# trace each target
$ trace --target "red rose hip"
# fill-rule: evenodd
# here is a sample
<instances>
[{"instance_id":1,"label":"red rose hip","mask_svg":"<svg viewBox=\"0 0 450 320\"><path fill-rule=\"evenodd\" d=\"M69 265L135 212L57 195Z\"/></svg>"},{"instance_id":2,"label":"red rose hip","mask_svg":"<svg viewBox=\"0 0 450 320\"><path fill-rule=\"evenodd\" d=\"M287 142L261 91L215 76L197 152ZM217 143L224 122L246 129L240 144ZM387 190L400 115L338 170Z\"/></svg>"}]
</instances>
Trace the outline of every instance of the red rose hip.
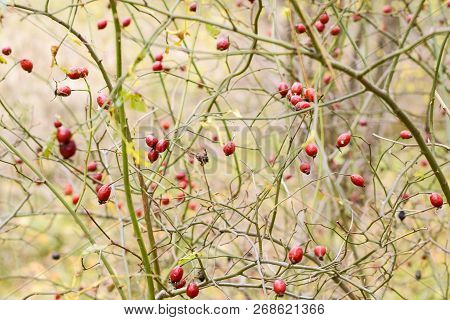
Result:
<instances>
[{"instance_id":1,"label":"red rose hip","mask_svg":"<svg viewBox=\"0 0 450 320\"><path fill-rule=\"evenodd\" d=\"M58 142L62 143L66 143L67 142L71 139L72 135L70 129L63 127L59 127L57 130L57 138Z\"/></svg>"},{"instance_id":2,"label":"red rose hip","mask_svg":"<svg viewBox=\"0 0 450 320\"><path fill-rule=\"evenodd\" d=\"M303 249L299 246L295 246L291 248L289 252L288 257L291 263L294 264L301 262L301 261L303 257Z\"/></svg>"},{"instance_id":3,"label":"red rose hip","mask_svg":"<svg viewBox=\"0 0 450 320\"><path fill-rule=\"evenodd\" d=\"M26 59L22 59L20 62L21 67L23 70L29 72L27 73L31 73L33 68L33 64L30 60Z\"/></svg>"},{"instance_id":4,"label":"red rose hip","mask_svg":"<svg viewBox=\"0 0 450 320\"><path fill-rule=\"evenodd\" d=\"M323 260L323 258L326 253L326 248L323 246L317 246L314 248L314 252L315 256L321 260Z\"/></svg>"},{"instance_id":5,"label":"red rose hip","mask_svg":"<svg viewBox=\"0 0 450 320\"><path fill-rule=\"evenodd\" d=\"M71 95L71 91L70 87L66 86L62 86L62 87L57 88L56 93L57 96L66 97Z\"/></svg>"},{"instance_id":6,"label":"red rose hip","mask_svg":"<svg viewBox=\"0 0 450 320\"><path fill-rule=\"evenodd\" d=\"M232 155L235 151L235 143L232 141L230 141L226 143L223 148L223 151L226 156L228 156Z\"/></svg>"},{"instance_id":7,"label":"red rose hip","mask_svg":"<svg viewBox=\"0 0 450 320\"><path fill-rule=\"evenodd\" d=\"M289 90L289 89L288 85L284 82L280 82L282 83L279 83L278 87L278 91L282 97L285 97L287 94Z\"/></svg>"},{"instance_id":8,"label":"red rose hip","mask_svg":"<svg viewBox=\"0 0 450 320\"><path fill-rule=\"evenodd\" d=\"M278 297L282 297L284 294L286 290L286 285L283 279L278 279L274 281L273 285L273 289L275 293L276 293Z\"/></svg>"},{"instance_id":9,"label":"red rose hip","mask_svg":"<svg viewBox=\"0 0 450 320\"><path fill-rule=\"evenodd\" d=\"M165 151L166 151L169 146L169 141L167 140L159 140L155 146L155 150L161 153Z\"/></svg>"},{"instance_id":10,"label":"red rose hip","mask_svg":"<svg viewBox=\"0 0 450 320\"><path fill-rule=\"evenodd\" d=\"M176 266L170 271L169 276L170 280L172 283L176 283L180 281L182 279L183 275L184 272L182 267L180 266Z\"/></svg>"},{"instance_id":11,"label":"red rose hip","mask_svg":"<svg viewBox=\"0 0 450 320\"><path fill-rule=\"evenodd\" d=\"M350 142L351 138L351 134L348 132L340 134L337 139L336 146L337 148L341 148L347 146Z\"/></svg>"},{"instance_id":12,"label":"red rose hip","mask_svg":"<svg viewBox=\"0 0 450 320\"><path fill-rule=\"evenodd\" d=\"M194 282L191 282L187 287L186 291L186 295L190 298L192 299L199 295L199 289L198 285Z\"/></svg>"},{"instance_id":13,"label":"red rose hip","mask_svg":"<svg viewBox=\"0 0 450 320\"><path fill-rule=\"evenodd\" d=\"M350 178L351 178L351 182L356 186L361 187L365 187L365 183L364 178L360 175L356 174L352 174Z\"/></svg>"},{"instance_id":14,"label":"red rose hip","mask_svg":"<svg viewBox=\"0 0 450 320\"><path fill-rule=\"evenodd\" d=\"M315 158L318 152L318 149L316 145L312 143L311 143L307 145L306 144L305 150L306 154L311 157L314 158Z\"/></svg>"},{"instance_id":15,"label":"red rose hip","mask_svg":"<svg viewBox=\"0 0 450 320\"><path fill-rule=\"evenodd\" d=\"M98 200L99 204L103 204L107 202L108 201L111 194L111 189L110 185L104 185L100 187L97 193Z\"/></svg>"},{"instance_id":16,"label":"red rose hip","mask_svg":"<svg viewBox=\"0 0 450 320\"><path fill-rule=\"evenodd\" d=\"M59 148L60 152L64 159L68 159L75 155L76 151L76 145L74 140L69 140L68 142L60 144Z\"/></svg>"},{"instance_id":17,"label":"red rose hip","mask_svg":"<svg viewBox=\"0 0 450 320\"><path fill-rule=\"evenodd\" d=\"M438 208L442 207L443 203L443 199L441 195L438 193L432 193L429 198L430 199L430 203L435 207Z\"/></svg>"},{"instance_id":18,"label":"red rose hip","mask_svg":"<svg viewBox=\"0 0 450 320\"><path fill-rule=\"evenodd\" d=\"M310 174L311 167L309 163L305 162L300 165L300 171L305 174L308 175Z\"/></svg>"},{"instance_id":19,"label":"red rose hip","mask_svg":"<svg viewBox=\"0 0 450 320\"><path fill-rule=\"evenodd\" d=\"M403 139L411 139L412 137L412 136L411 132L407 130L404 130L400 132L400 137Z\"/></svg>"},{"instance_id":20,"label":"red rose hip","mask_svg":"<svg viewBox=\"0 0 450 320\"><path fill-rule=\"evenodd\" d=\"M300 24L295 25L295 31L299 34L305 33L306 32L306 28L304 24L298 23Z\"/></svg>"},{"instance_id":21,"label":"red rose hip","mask_svg":"<svg viewBox=\"0 0 450 320\"><path fill-rule=\"evenodd\" d=\"M3 48L2 49L2 53L7 56L11 54L12 51L10 47L5 47Z\"/></svg>"},{"instance_id":22,"label":"red rose hip","mask_svg":"<svg viewBox=\"0 0 450 320\"><path fill-rule=\"evenodd\" d=\"M148 158L151 163L153 163L158 160L159 156L159 152L153 149L151 150L150 150L148 154Z\"/></svg>"},{"instance_id":23,"label":"red rose hip","mask_svg":"<svg viewBox=\"0 0 450 320\"><path fill-rule=\"evenodd\" d=\"M157 143L158 143L158 139L154 136L152 135L148 135L145 139L145 141L148 147L153 148L155 148Z\"/></svg>"},{"instance_id":24,"label":"red rose hip","mask_svg":"<svg viewBox=\"0 0 450 320\"><path fill-rule=\"evenodd\" d=\"M97 26L98 30L100 30L105 29L108 23L109 22L105 19L106 20L101 20L97 22Z\"/></svg>"},{"instance_id":25,"label":"red rose hip","mask_svg":"<svg viewBox=\"0 0 450 320\"><path fill-rule=\"evenodd\" d=\"M228 37L222 36L217 39L216 46L217 50L222 51L224 51L228 49L230 45L230 42Z\"/></svg>"}]
</instances>

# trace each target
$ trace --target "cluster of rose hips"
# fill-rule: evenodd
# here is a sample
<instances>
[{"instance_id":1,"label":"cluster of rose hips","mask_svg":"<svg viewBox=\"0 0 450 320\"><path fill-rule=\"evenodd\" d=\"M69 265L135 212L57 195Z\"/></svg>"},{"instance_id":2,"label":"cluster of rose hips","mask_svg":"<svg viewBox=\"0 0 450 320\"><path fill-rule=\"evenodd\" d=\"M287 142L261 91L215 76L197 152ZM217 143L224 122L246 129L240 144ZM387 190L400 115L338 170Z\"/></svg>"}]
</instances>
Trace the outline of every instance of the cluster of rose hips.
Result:
<instances>
[{"instance_id":1,"label":"cluster of rose hips","mask_svg":"<svg viewBox=\"0 0 450 320\"><path fill-rule=\"evenodd\" d=\"M278 91L283 99L285 96L290 102L295 110L298 111L309 108L311 102L314 102L315 97L315 93L313 88L306 88L304 89L302 83L298 82L294 82L290 88L288 84L284 82L280 82L278 86Z\"/></svg>"},{"instance_id":2,"label":"cluster of rose hips","mask_svg":"<svg viewBox=\"0 0 450 320\"><path fill-rule=\"evenodd\" d=\"M328 14L325 12L320 15L318 19L315 23L314 25L316 29L319 33L322 33L325 29L326 24L329 22L329 18ZM296 25L295 26L295 31L299 34L305 33L306 31L306 27L304 24L300 23ZM340 34L341 30L342 29L338 26L340 25L335 25L330 31L331 36L336 36Z\"/></svg>"},{"instance_id":3,"label":"cluster of rose hips","mask_svg":"<svg viewBox=\"0 0 450 320\"><path fill-rule=\"evenodd\" d=\"M159 156L159 154L165 152L169 146L169 141L165 139L160 140L156 137L152 135L148 135L145 139L145 141L147 145L150 149L148 154L148 158L151 163L152 163L158 160Z\"/></svg>"},{"instance_id":4,"label":"cluster of rose hips","mask_svg":"<svg viewBox=\"0 0 450 320\"><path fill-rule=\"evenodd\" d=\"M181 266L177 266L171 270L169 274L169 278L171 282L175 289L179 289L183 288L186 284L186 280L183 277L184 270ZM186 295L190 298L192 299L199 295L199 288L197 284L193 281L188 284L188 285L186 289Z\"/></svg>"},{"instance_id":5,"label":"cluster of rose hips","mask_svg":"<svg viewBox=\"0 0 450 320\"><path fill-rule=\"evenodd\" d=\"M155 55L154 58L155 61L152 66L152 70L155 72L163 71L164 69L162 62L163 60L163 54L161 53L159 53Z\"/></svg>"},{"instance_id":6,"label":"cluster of rose hips","mask_svg":"<svg viewBox=\"0 0 450 320\"><path fill-rule=\"evenodd\" d=\"M108 24L108 21L105 19L103 19L97 22L97 28L98 30L102 30L106 28ZM124 28L128 27L131 23L132 21L130 17L126 17L128 18L124 18L121 22L122 27Z\"/></svg>"},{"instance_id":7,"label":"cluster of rose hips","mask_svg":"<svg viewBox=\"0 0 450 320\"><path fill-rule=\"evenodd\" d=\"M300 262L303 258L304 253L302 248L299 246L293 246L290 250L288 254L288 259L290 260L291 264L296 264ZM286 289L286 284L284 280L282 279L278 279L274 281L273 285L273 289L275 293L278 297L282 297L285 293ZM322 260L326 253L326 248L323 246L316 246L314 249L314 255L320 260Z\"/></svg>"},{"instance_id":8,"label":"cluster of rose hips","mask_svg":"<svg viewBox=\"0 0 450 320\"><path fill-rule=\"evenodd\" d=\"M72 138L72 133L70 129L63 126L61 122L59 120L55 120L54 125L57 130L56 135L56 137L59 143L59 150L64 159L68 159L75 155L76 151L76 144L74 140Z\"/></svg>"}]
</instances>

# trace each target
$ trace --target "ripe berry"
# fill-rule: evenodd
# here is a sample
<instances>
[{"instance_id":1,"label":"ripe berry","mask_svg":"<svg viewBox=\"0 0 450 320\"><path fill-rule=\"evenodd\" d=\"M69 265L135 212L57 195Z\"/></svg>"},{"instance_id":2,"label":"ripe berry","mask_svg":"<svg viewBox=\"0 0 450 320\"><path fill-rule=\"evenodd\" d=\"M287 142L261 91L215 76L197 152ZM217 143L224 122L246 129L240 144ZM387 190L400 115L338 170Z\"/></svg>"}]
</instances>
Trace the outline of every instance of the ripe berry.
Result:
<instances>
[{"instance_id":1,"label":"ripe berry","mask_svg":"<svg viewBox=\"0 0 450 320\"><path fill-rule=\"evenodd\" d=\"M162 206L163 205L169 205L170 203L170 198L166 196L163 196L161 199Z\"/></svg>"},{"instance_id":2,"label":"ripe berry","mask_svg":"<svg viewBox=\"0 0 450 320\"><path fill-rule=\"evenodd\" d=\"M310 103L306 101L302 101L298 102L295 106L295 110L298 111L309 108L310 107L311 107Z\"/></svg>"},{"instance_id":3,"label":"ripe berry","mask_svg":"<svg viewBox=\"0 0 450 320\"><path fill-rule=\"evenodd\" d=\"M345 132L347 133L342 133L342 134L338 136L337 140L336 145L337 148L341 148L347 146L349 143L351 139L351 135L350 132Z\"/></svg>"},{"instance_id":4,"label":"ripe berry","mask_svg":"<svg viewBox=\"0 0 450 320\"><path fill-rule=\"evenodd\" d=\"M189 6L189 11L194 12L198 11L197 10L197 4L196 2L192 2Z\"/></svg>"},{"instance_id":5,"label":"ripe berry","mask_svg":"<svg viewBox=\"0 0 450 320\"><path fill-rule=\"evenodd\" d=\"M326 86L327 85L331 82L331 75L326 74L325 76L324 74L323 81Z\"/></svg>"},{"instance_id":6,"label":"ripe berry","mask_svg":"<svg viewBox=\"0 0 450 320\"><path fill-rule=\"evenodd\" d=\"M307 101L308 100L309 102L313 102L315 98L315 96L314 89L312 88L307 88L305 91L304 95Z\"/></svg>"},{"instance_id":7,"label":"ripe berry","mask_svg":"<svg viewBox=\"0 0 450 320\"><path fill-rule=\"evenodd\" d=\"M89 72L87 68L85 67L80 67L82 68L78 68L78 70L80 74L80 78L86 78L88 76Z\"/></svg>"},{"instance_id":8,"label":"ripe berry","mask_svg":"<svg viewBox=\"0 0 450 320\"><path fill-rule=\"evenodd\" d=\"M122 20L122 27L124 27L124 28L129 26L130 25L132 20L130 19L132 18L128 17Z\"/></svg>"},{"instance_id":9,"label":"ripe berry","mask_svg":"<svg viewBox=\"0 0 450 320\"><path fill-rule=\"evenodd\" d=\"M226 156L232 155L235 151L235 143L232 141L230 141L226 143L223 148L223 151Z\"/></svg>"},{"instance_id":10,"label":"ripe berry","mask_svg":"<svg viewBox=\"0 0 450 320\"><path fill-rule=\"evenodd\" d=\"M97 98L97 103L100 108L109 109L109 108L111 104L111 100L104 94L100 94Z\"/></svg>"},{"instance_id":11,"label":"ripe berry","mask_svg":"<svg viewBox=\"0 0 450 320\"><path fill-rule=\"evenodd\" d=\"M303 249L299 246L295 246L291 248L289 252L288 257L291 263L294 264L301 262L301 261L303 257Z\"/></svg>"},{"instance_id":12,"label":"ripe berry","mask_svg":"<svg viewBox=\"0 0 450 320\"><path fill-rule=\"evenodd\" d=\"M170 280L172 283L176 283L180 281L181 280L183 276L183 272L184 272L182 267L180 266L176 266L170 271L169 276Z\"/></svg>"},{"instance_id":13,"label":"ripe berry","mask_svg":"<svg viewBox=\"0 0 450 320\"><path fill-rule=\"evenodd\" d=\"M71 184L69 183L65 185L64 190L64 194L67 195L72 195L73 191L73 188Z\"/></svg>"},{"instance_id":14,"label":"ripe berry","mask_svg":"<svg viewBox=\"0 0 450 320\"><path fill-rule=\"evenodd\" d=\"M351 178L351 182L355 185L361 187L365 187L365 183L364 178L360 175L356 174L352 174L350 178Z\"/></svg>"},{"instance_id":15,"label":"ripe berry","mask_svg":"<svg viewBox=\"0 0 450 320\"><path fill-rule=\"evenodd\" d=\"M326 13L322 13L319 18L319 21L323 24L325 25L326 24L329 22L329 17L327 13L325 12Z\"/></svg>"},{"instance_id":16,"label":"ripe berry","mask_svg":"<svg viewBox=\"0 0 450 320\"><path fill-rule=\"evenodd\" d=\"M368 122L367 119L364 118L359 120L359 124L362 128L363 127L367 126Z\"/></svg>"},{"instance_id":17,"label":"ripe berry","mask_svg":"<svg viewBox=\"0 0 450 320\"><path fill-rule=\"evenodd\" d=\"M183 288L186 284L186 280L184 279L182 279L178 282L173 284L175 288L175 289L179 289Z\"/></svg>"},{"instance_id":18,"label":"ripe berry","mask_svg":"<svg viewBox=\"0 0 450 320\"><path fill-rule=\"evenodd\" d=\"M83 67L77 68L79 67L72 67L74 68L70 68L68 72L66 74L70 79L75 80L82 78L84 78L88 76L89 72L87 68Z\"/></svg>"},{"instance_id":19,"label":"ripe berry","mask_svg":"<svg viewBox=\"0 0 450 320\"><path fill-rule=\"evenodd\" d=\"M302 101L302 100L301 96L297 95L292 95L294 96L291 96L290 100L291 104L295 106L300 102Z\"/></svg>"},{"instance_id":20,"label":"ripe berry","mask_svg":"<svg viewBox=\"0 0 450 320\"><path fill-rule=\"evenodd\" d=\"M392 7L389 5L385 5L383 8L383 13L388 14L392 12Z\"/></svg>"},{"instance_id":21,"label":"ripe berry","mask_svg":"<svg viewBox=\"0 0 450 320\"><path fill-rule=\"evenodd\" d=\"M148 154L148 158L151 163L153 163L158 160L159 156L159 152L153 149L151 150L150 150Z\"/></svg>"},{"instance_id":22,"label":"ripe berry","mask_svg":"<svg viewBox=\"0 0 450 320\"><path fill-rule=\"evenodd\" d=\"M308 175L310 174L311 167L309 163L305 162L300 165L300 171L305 174Z\"/></svg>"},{"instance_id":23,"label":"ripe berry","mask_svg":"<svg viewBox=\"0 0 450 320\"><path fill-rule=\"evenodd\" d=\"M160 153L166 151L169 146L169 141L164 139L159 141L158 142L155 146L155 150L159 152Z\"/></svg>"},{"instance_id":24,"label":"ripe berry","mask_svg":"<svg viewBox=\"0 0 450 320\"><path fill-rule=\"evenodd\" d=\"M352 18L354 22L360 21L361 19L361 15L358 13L356 12L352 14Z\"/></svg>"},{"instance_id":25,"label":"ripe berry","mask_svg":"<svg viewBox=\"0 0 450 320\"><path fill-rule=\"evenodd\" d=\"M103 204L107 202L111 194L111 189L110 185L104 185L100 187L97 193L98 200L99 204Z\"/></svg>"},{"instance_id":26,"label":"ripe berry","mask_svg":"<svg viewBox=\"0 0 450 320\"><path fill-rule=\"evenodd\" d=\"M186 180L181 180L183 181L179 181L178 186L178 187L182 189L186 189L188 185L188 181Z\"/></svg>"},{"instance_id":27,"label":"ripe berry","mask_svg":"<svg viewBox=\"0 0 450 320\"><path fill-rule=\"evenodd\" d=\"M105 19L106 20L102 20L98 21L97 26L98 30L100 30L105 29L108 23L109 22Z\"/></svg>"},{"instance_id":28,"label":"ripe berry","mask_svg":"<svg viewBox=\"0 0 450 320\"><path fill-rule=\"evenodd\" d=\"M325 27L325 26L322 22L318 21L316 23L315 21L315 26L318 32L321 33L324 31Z\"/></svg>"},{"instance_id":29,"label":"ripe berry","mask_svg":"<svg viewBox=\"0 0 450 320\"><path fill-rule=\"evenodd\" d=\"M152 135L148 135L145 139L146 144L151 148L155 148L156 144L158 143L158 139L154 136Z\"/></svg>"},{"instance_id":30,"label":"ripe berry","mask_svg":"<svg viewBox=\"0 0 450 320\"><path fill-rule=\"evenodd\" d=\"M189 209L194 211L195 210L197 209L197 204L194 202L190 202L188 205L188 207Z\"/></svg>"},{"instance_id":31,"label":"ripe berry","mask_svg":"<svg viewBox=\"0 0 450 320\"><path fill-rule=\"evenodd\" d=\"M52 252L52 259L55 260L59 260L60 258L60 254L58 252L54 252L53 254Z\"/></svg>"},{"instance_id":32,"label":"ripe berry","mask_svg":"<svg viewBox=\"0 0 450 320\"><path fill-rule=\"evenodd\" d=\"M137 209L136 212L136 216L139 218L141 218L143 214L143 210L141 209Z\"/></svg>"},{"instance_id":33,"label":"ripe berry","mask_svg":"<svg viewBox=\"0 0 450 320\"><path fill-rule=\"evenodd\" d=\"M101 172L97 172L92 175L92 179L96 181L94 182L100 183L103 177L103 176Z\"/></svg>"},{"instance_id":34,"label":"ripe berry","mask_svg":"<svg viewBox=\"0 0 450 320\"><path fill-rule=\"evenodd\" d=\"M286 286L285 282L281 279L278 279L274 281L273 288L274 292L276 293L278 297L282 297L284 294L286 290Z\"/></svg>"},{"instance_id":35,"label":"ripe berry","mask_svg":"<svg viewBox=\"0 0 450 320\"><path fill-rule=\"evenodd\" d=\"M228 37L222 36L218 38L217 39L216 46L217 50L222 51L224 51L228 49L230 45L230 42Z\"/></svg>"},{"instance_id":36,"label":"ripe berry","mask_svg":"<svg viewBox=\"0 0 450 320\"><path fill-rule=\"evenodd\" d=\"M60 128L62 125L61 121L57 119L56 119L53 124L54 124L55 129L56 128Z\"/></svg>"},{"instance_id":37,"label":"ripe berry","mask_svg":"<svg viewBox=\"0 0 450 320\"><path fill-rule=\"evenodd\" d=\"M301 95L303 90L303 87L301 83L299 82L294 82L291 87L291 92L296 95Z\"/></svg>"},{"instance_id":38,"label":"ripe berry","mask_svg":"<svg viewBox=\"0 0 450 320\"><path fill-rule=\"evenodd\" d=\"M187 287L186 291L186 295L190 298L192 299L196 297L199 293L199 288L197 284L193 282L191 282Z\"/></svg>"},{"instance_id":39,"label":"ripe berry","mask_svg":"<svg viewBox=\"0 0 450 320\"><path fill-rule=\"evenodd\" d=\"M2 53L7 56L11 54L12 51L10 47L5 47L3 48L2 49Z\"/></svg>"},{"instance_id":40,"label":"ripe berry","mask_svg":"<svg viewBox=\"0 0 450 320\"><path fill-rule=\"evenodd\" d=\"M186 178L186 173L184 172L180 172L176 173L176 176L175 176L178 181L185 180Z\"/></svg>"},{"instance_id":41,"label":"ripe berry","mask_svg":"<svg viewBox=\"0 0 450 320\"><path fill-rule=\"evenodd\" d=\"M157 61L161 61L162 63L163 59L163 53L158 53L154 56L154 60Z\"/></svg>"},{"instance_id":42,"label":"ripe berry","mask_svg":"<svg viewBox=\"0 0 450 320\"><path fill-rule=\"evenodd\" d=\"M161 62L162 61L155 61L152 66L152 70L156 72L162 71L163 70L163 66Z\"/></svg>"},{"instance_id":43,"label":"ripe berry","mask_svg":"<svg viewBox=\"0 0 450 320\"><path fill-rule=\"evenodd\" d=\"M306 32L306 28L305 25L304 25L300 23L296 25L295 26L295 31L299 34L301 34Z\"/></svg>"},{"instance_id":44,"label":"ripe berry","mask_svg":"<svg viewBox=\"0 0 450 320\"><path fill-rule=\"evenodd\" d=\"M442 196L438 193L432 193L429 198L431 203L434 207L438 208L442 207L443 203L443 199Z\"/></svg>"},{"instance_id":45,"label":"ripe berry","mask_svg":"<svg viewBox=\"0 0 450 320\"><path fill-rule=\"evenodd\" d=\"M316 145L312 143L306 145L305 150L306 154L311 157L315 158L318 152L318 149Z\"/></svg>"},{"instance_id":46,"label":"ripe berry","mask_svg":"<svg viewBox=\"0 0 450 320\"><path fill-rule=\"evenodd\" d=\"M161 124L161 128L162 126L163 130L168 130L170 127L170 122L168 121L162 121Z\"/></svg>"},{"instance_id":47,"label":"ripe berry","mask_svg":"<svg viewBox=\"0 0 450 320\"><path fill-rule=\"evenodd\" d=\"M316 246L314 249L314 253L316 257L317 257L321 260L323 260L323 258L326 252L326 248L323 246Z\"/></svg>"},{"instance_id":48,"label":"ripe berry","mask_svg":"<svg viewBox=\"0 0 450 320\"><path fill-rule=\"evenodd\" d=\"M72 198L72 202L75 206L78 202L80 197L77 193L75 196L74 194Z\"/></svg>"},{"instance_id":49,"label":"ripe berry","mask_svg":"<svg viewBox=\"0 0 450 320\"><path fill-rule=\"evenodd\" d=\"M70 68L68 72L66 73L67 77L73 80L76 80L80 78L80 73L78 68Z\"/></svg>"},{"instance_id":50,"label":"ripe berry","mask_svg":"<svg viewBox=\"0 0 450 320\"><path fill-rule=\"evenodd\" d=\"M62 87L57 88L56 93L57 96L60 96L65 97L70 96L71 92L71 91L70 87L66 86L62 86Z\"/></svg>"},{"instance_id":51,"label":"ripe berry","mask_svg":"<svg viewBox=\"0 0 450 320\"><path fill-rule=\"evenodd\" d=\"M33 68L33 64L30 60L26 59L22 59L20 62L21 68L29 73L31 73Z\"/></svg>"},{"instance_id":52,"label":"ripe berry","mask_svg":"<svg viewBox=\"0 0 450 320\"><path fill-rule=\"evenodd\" d=\"M333 27L330 32L331 35L336 36L340 33L341 29L338 25L337 25Z\"/></svg>"},{"instance_id":53,"label":"ripe berry","mask_svg":"<svg viewBox=\"0 0 450 320\"><path fill-rule=\"evenodd\" d=\"M400 132L400 137L403 139L408 139L412 138L412 136L411 132L407 130L404 130Z\"/></svg>"},{"instance_id":54,"label":"ripe berry","mask_svg":"<svg viewBox=\"0 0 450 320\"><path fill-rule=\"evenodd\" d=\"M60 144L59 148L60 152L64 159L68 159L72 157L76 152L76 145L74 140L69 140L68 142Z\"/></svg>"},{"instance_id":55,"label":"ripe berry","mask_svg":"<svg viewBox=\"0 0 450 320\"><path fill-rule=\"evenodd\" d=\"M98 192L103 185L103 184L100 183L95 185L95 190L97 194ZM119 203L119 210L121 207L121 203Z\"/></svg>"},{"instance_id":56,"label":"ripe berry","mask_svg":"<svg viewBox=\"0 0 450 320\"><path fill-rule=\"evenodd\" d=\"M69 141L71 139L72 135L70 129L63 127L59 127L57 130L57 139L60 143L64 143Z\"/></svg>"},{"instance_id":57,"label":"ripe berry","mask_svg":"<svg viewBox=\"0 0 450 320\"><path fill-rule=\"evenodd\" d=\"M91 161L93 162L89 162L87 166L87 170L91 172L96 171L97 169L97 162L95 161Z\"/></svg>"},{"instance_id":58,"label":"ripe berry","mask_svg":"<svg viewBox=\"0 0 450 320\"><path fill-rule=\"evenodd\" d=\"M279 83L278 87L278 91L282 97L285 97L287 94L289 90L288 84L284 83L286 82L282 82L280 83Z\"/></svg>"},{"instance_id":59,"label":"ripe berry","mask_svg":"<svg viewBox=\"0 0 450 320\"><path fill-rule=\"evenodd\" d=\"M175 198L178 202L183 202L185 199L185 194L184 192L180 192L180 194L179 192Z\"/></svg>"}]
</instances>

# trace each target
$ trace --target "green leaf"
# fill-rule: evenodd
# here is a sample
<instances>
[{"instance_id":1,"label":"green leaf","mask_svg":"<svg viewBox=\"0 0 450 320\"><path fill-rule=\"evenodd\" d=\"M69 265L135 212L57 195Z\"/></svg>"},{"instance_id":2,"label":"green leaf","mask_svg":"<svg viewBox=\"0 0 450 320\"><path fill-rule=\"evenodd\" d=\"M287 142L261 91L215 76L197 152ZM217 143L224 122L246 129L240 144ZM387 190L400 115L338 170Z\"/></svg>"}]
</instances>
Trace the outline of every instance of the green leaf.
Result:
<instances>
[{"instance_id":1,"label":"green leaf","mask_svg":"<svg viewBox=\"0 0 450 320\"><path fill-rule=\"evenodd\" d=\"M193 252L181 258L178 262L179 265L183 265L197 258L202 256L202 254L197 252Z\"/></svg>"},{"instance_id":2,"label":"green leaf","mask_svg":"<svg viewBox=\"0 0 450 320\"><path fill-rule=\"evenodd\" d=\"M205 25L206 29L206 30L211 37L215 38L220 34L220 30L216 27L212 25L208 24Z\"/></svg>"},{"instance_id":3,"label":"green leaf","mask_svg":"<svg viewBox=\"0 0 450 320\"><path fill-rule=\"evenodd\" d=\"M147 107L142 97L139 93L127 92L128 93L124 93L124 101L130 102L129 103L129 105L131 109L141 112L145 112L147 111Z\"/></svg>"},{"instance_id":4,"label":"green leaf","mask_svg":"<svg viewBox=\"0 0 450 320\"><path fill-rule=\"evenodd\" d=\"M56 134L53 134L51 139L48 143L44 149L43 154L42 152L42 157L47 158L49 157L55 145L56 138Z\"/></svg>"}]
</instances>

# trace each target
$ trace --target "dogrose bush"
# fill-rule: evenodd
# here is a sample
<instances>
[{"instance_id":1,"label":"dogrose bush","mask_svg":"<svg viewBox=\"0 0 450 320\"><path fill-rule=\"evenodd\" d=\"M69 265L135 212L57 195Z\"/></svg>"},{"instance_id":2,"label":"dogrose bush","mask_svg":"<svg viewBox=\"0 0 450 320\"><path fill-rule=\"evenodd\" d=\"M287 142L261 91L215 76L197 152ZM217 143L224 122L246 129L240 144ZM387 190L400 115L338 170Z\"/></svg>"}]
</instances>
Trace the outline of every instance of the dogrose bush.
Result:
<instances>
[{"instance_id":1,"label":"dogrose bush","mask_svg":"<svg viewBox=\"0 0 450 320\"><path fill-rule=\"evenodd\" d=\"M223 0L113 0L107 1L21 0L1 2L0 103L1 107L0 298L93 299L228 299L448 299L448 238L449 166L448 51L450 2L434 0L383 1Z\"/></svg>"}]
</instances>

